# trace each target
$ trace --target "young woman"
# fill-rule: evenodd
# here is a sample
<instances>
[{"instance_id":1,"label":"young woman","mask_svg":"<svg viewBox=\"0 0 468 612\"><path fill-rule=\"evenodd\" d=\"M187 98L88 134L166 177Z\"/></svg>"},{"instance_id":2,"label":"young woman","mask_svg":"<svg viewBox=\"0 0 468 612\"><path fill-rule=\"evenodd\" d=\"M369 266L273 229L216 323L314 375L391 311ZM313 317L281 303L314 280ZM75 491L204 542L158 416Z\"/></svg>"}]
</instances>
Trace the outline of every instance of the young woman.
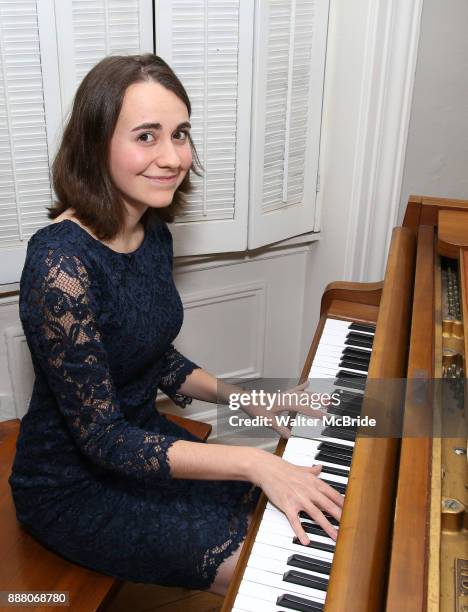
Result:
<instances>
[{"instance_id":1,"label":"young woman","mask_svg":"<svg viewBox=\"0 0 468 612\"><path fill-rule=\"evenodd\" d=\"M10 483L19 520L44 545L76 563L125 580L191 587L225 593L260 489L284 512L303 544L309 542L297 515L304 509L335 539L337 533L321 511L340 519L342 496L318 478L318 468L299 468L271 454L254 448L203 444L159 414L154 406L158 387L182 407L193 399L227 402L229 393L240 389L222 383L182 355L171 345L182 325L182 305L172 279L172 241L166 222L171 221L190 188L190 171L198 172L197 159L190 136L190 102L182 85L168 65L155 55L106 58L93 68L80 85L53 169L53 182L58 201L50 210L51 223L32 236L21 281L20 314L36 375L30 407L22 422ZM262 414L260 407L248 406L248 414Z\"/></svg>"}]
</instances>

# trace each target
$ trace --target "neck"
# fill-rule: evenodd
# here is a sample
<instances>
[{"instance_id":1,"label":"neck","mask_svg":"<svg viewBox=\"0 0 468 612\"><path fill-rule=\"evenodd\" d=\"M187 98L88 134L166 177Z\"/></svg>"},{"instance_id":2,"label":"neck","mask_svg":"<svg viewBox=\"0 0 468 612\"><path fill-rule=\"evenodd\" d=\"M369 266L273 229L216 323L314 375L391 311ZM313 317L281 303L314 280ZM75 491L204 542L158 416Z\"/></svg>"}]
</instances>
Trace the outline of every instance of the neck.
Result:
<instances>
[{"instance_id":1,"label":"neck","mask_svg":"<svg viewBox=\"0 0 468 612\"><path fill-rule=\"evenodd\" d=\"M138 208L131 206L125 205L124 225L122 229L116 237L107 243L110 246L116 250L122 252L133 251L141 244L144 234L143 228L141 223L141 219L148 207Z\"/></svg>"}]
</instances>

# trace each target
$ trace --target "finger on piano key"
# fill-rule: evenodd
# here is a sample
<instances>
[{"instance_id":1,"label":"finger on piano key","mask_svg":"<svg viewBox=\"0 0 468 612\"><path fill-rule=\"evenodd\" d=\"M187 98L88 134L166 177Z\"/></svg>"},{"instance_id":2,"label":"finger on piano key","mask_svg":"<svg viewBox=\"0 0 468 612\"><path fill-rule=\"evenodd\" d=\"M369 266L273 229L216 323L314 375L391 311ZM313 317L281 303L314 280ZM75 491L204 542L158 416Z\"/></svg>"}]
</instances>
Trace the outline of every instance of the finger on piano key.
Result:
<instances>
[{"instance_id":1,"label":"finger on piano key","mask_svg":"<svg viewBox=\"0 0 468 612\"><path fill-rule=\"evenodd\" d=\"M287 461L296 465L307 467L315 465L322 465L322 473L327 472L325 473L336 475L345 478L347 483L349 475L350 468L347 466L338 465L333 463L323 461L317 462L316 457L319 451L317 450L314 456L307 455L301 456L297 454L290 453L288 456ZM317 440L317 446L319 443Z\"/></svg>"},{"instance_id":2,"label":"finger on piano key","mask_svg":"<svg viewBox=\"0 0 468 612\"><path fill-rule=\"evenodd\" d=\"M275 535L273 540L270 534L263 532L257 532L256 542L263 544L267 544L290 552L291 553L305 554L304 550L310 550L313 555L328 561L333 561L333 552L312 547L308 548L297 543L288 536L280 535Z\"/></svg>"},{"instance_id":3,"label":"finger on piano key","mask_svg":"<svg viewBox=\"0 0 468 612\"><path fill-rule=\"evenodd\" d=\"M335 483L346 486L348 482L348 478L343 476L334 474L330 472L323 466L319 476L317 477L328 482Z\"/></svg>"},{"instance_id":4,"label":"finger on piano key","mask_svg":"<svg viewBox=\"0 0 468 612\"><path fill-rule=\"evenodd\" d=\"M289 442L294 438L290 438L287 443L285 450L283 454L283 459L291 463L295 463L294 459L301 462L297 464L304 465L303 461L310 461L310 466L314 465L313 464L313 460L318 451L318 446L319 442L311 439L311 443L306 451L298 452L295 445L289 445Z\"/></svg>"},{"instance_id":5,"label":"finger on piano key","mask_svg":"<svg viewBox=\"0 0 468 612\"><path fill-rule=\"evenodd\" d=\"M266 508L262 520L262 524L266 529L282 535L287 535L291 537L291 539L296 535L286 516L280 511L275 508ZM306 519L302 519L301 523L306 533L308 533L304 525L307 524L315 525L319 527L318 523L309 517ZM317 533L329 542L330 538L326 532L320 527L321 531ZM334 529L338 526L334 524Z\"/></svg>"},{"instance_id":6,"label":"finger on piano key","mask_svg":"<svg viewBox=\"0 0 468 612\"><path fill-rule=\"evenodd\" d=\"M287 537L291 540L296 537L295 533L292 529L290 530L275 522L264 522L263 520L258 531L259 542L265 539L274 545L279 537ZM333 553L336 543L332 538L315 535L310 535L311 548L326 546L325 550Z\"/></svg>"}]
</instances>

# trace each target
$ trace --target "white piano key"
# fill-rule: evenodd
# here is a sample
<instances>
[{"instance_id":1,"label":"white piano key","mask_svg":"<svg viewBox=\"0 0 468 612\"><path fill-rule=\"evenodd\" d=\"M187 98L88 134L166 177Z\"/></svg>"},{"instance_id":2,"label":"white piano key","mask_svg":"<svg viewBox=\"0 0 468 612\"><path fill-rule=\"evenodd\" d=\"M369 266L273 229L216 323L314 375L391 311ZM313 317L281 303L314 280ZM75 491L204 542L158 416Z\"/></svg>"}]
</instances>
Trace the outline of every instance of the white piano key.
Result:
<instances>
[{"instance_id":1,"label":"white piano key","mask_svg":"<svg viewBox=\"0 0 468 612\"><path fill-rule=\"evenodd\" d=\"M279 510L277 515L270 511L268 514L266 510L262 520L262 527L265 527L265 531L271 531L272 534L288 535L291 539L296 535L288 520L284 514L279 512ZM301 517L301 522L305 522L311 524L316 524L315 521L307 519ZM312 534L308 534L312 542L315 538L319 539L319 537ZM331 538L322 538L330 543L335 544Z\"/></svg>"},{"instance_id":2,"label":"white piano key","mask_svg":"<svg viewBox=\"0 0 468 612\"><path fill-rule=\"evenodd\" d=\"M276 606L277 595L272 591L267 599L260 599L251 595L246 595L239 590L239 593L236 598L235 605L244 612L275 612L284 609L280 606Z\"/></svg>"},{"instance_id":3,"label":"white piano key","mask_svg":"<svg viewBox=\"0 0 468 612\"><path fill-rule=\"evenodd\" d=\"M344 484L345 486L348 482L348 478L333 474L328 473L327 474L325 469L322 469L322 470L319 475L319 478L328 480L331 482L335 482L339 484Z\"/></svg>"},{"instance_id":4,"label":"white piano key","mask_svg":"<svg viewBox=\"0 0 468 612\"><path fill-rule=\"evenodd\" d=\"M329 576L326 574L308 570L303 568L299 568L287 565L287 559L280 561L266 557L251 554L248 562L248 566L276 574L282 576L286 571L293 570L300 571L311 576L315 576L329 580Z\"/></svg>"},{"instance_id":5,"label":"white piano key","mask_svg":"<svg viewBox=\"0 0 468 612\"><path fill-rule=\"evenodd\" d=\"M296 551L292 552L290 550L277 547L270 544L266 544L255 541L250 554L259 557L265 557L286 563L287 565L287 561L291 555L295 554ZM301 552L296 554L298 554L318 561L331 562L323 557L324 551L317 550L317 552L313 549L306 547L301 547Z\"/></svg>"},{"instance_id":6,"label":"white piano key","mask_svg":"<svg viewBox=\"0 0 468 612\"><path fill-rule=\"evenodd\" d=\"M319 599L314 599L309 595L313 589L282 582L282 572L288 571L287 560L294 553L314 559L333 562L333 553L302 546L293 542L294 533L285 515L268 501L251 553L244 578L241 584L235 604L235 609L256 612L277 612L282 607L276 605L276 598L282 594L291 593L321 602L325 601L325 592L317 590ZM362 396L364 392L351 386L341 379L335 382L338 371L361 374L365 381L366 371L351 368L339 367L345 350L354 348L364 353L371 353L371 348L354 344L347 344L352 322L328 318L325 323L308 378L333 379L330 393L345 391L356 397ZM309 428L297 428L299 437L292 437L288 440L283 455L284 459L297 465L306 466L321 464L324 468L318 477L345 485L349 479L345 476L338 476L326 473L326 467L337 468L349 473L349 467L335 463L317 461L316 456L321 451L318 447L321 442L328 442L339 444L352 450L355 442L322 435L325 424L312 428L313 436L306 437L304 430ZM335 545L331 538L308 534L310 540ZM354 330L359 334L372 338L373 333L359 330ZM309 389L313 391L313 382L309 382ZM311 522L306 519L300 518L305 522ZM298 589L305 589L301 594Z\"/></svg>"},{"instance_id":7,"label":"white piano key","mask_svg":"<svg viewBox=\"0 0 468 612\"><path fill-rule=\"evenodd\" d=\"M289 536L292 540L295 534L288 522L287 525L288 531L282 529L282 526L278 525L278 523L265 521L262 520L258 533L259 541L264 537L271 537L271 543L274 544L277 537ZM334 547L336 546L336 542L330 538L321 536L314 534L307 534L313 546L314 542L330 545Z\"/></svg>"},{"instance_id":8,"label":"white piano key","mask_svg":"<svg viewBox=\"0 0 468 612\"><path fill-rule=\"evenodd\" d=\"M360 344L356 344L351 340L344 337L342 339L337 336L328 336L326 340L322 346L339 347L342 351L346 348L353 348L371 353L372 349L370 347L364 346Z\"/></svg>"},{"instance_id":9,"label":"white piano key","mask_svg":"<svg viewBox=\"0 0 468 612\"><path fill-rule=\"evenodd\" d=\"M258 590L249 588L249 594L253 595L257 592L259 598L262 598L261 591L268 593L268 589L274 589L279 591L278 595L282 595L282 592L294 594L305 597L313 601L325 602L326 592L321 590L286 582L278 575L253 568L246 567L244 574L244 580L253 584ZM245 588L243 592L247 594Z\"/></svg>"},{"instance_id":10,"label":"white piano key","mask_svg":"<svg viewBox=\"0 0 468 612\"><path fill-rule=\"evenodd\" d=\"M351 332L366 334L371 335L375 335L375 331L369 331L358 329L360 330L356 330L350 329L354 322L350 321L340 320L331 318L327 318L323 329L338 330L343 330Z\"/></svg>"},{"instance_id":11,"label":"white piano key","mask_svg":"<svg viewBox=\"0 0 468 612\"><path fill-rule=\"evenodd\" d=\"M339 438L324 436L319 436L321 437L315 439L319 441L320 442L328 442L342 445L347 447L352 448L355 446L355 442L353 441L343 439Z\"/></svg>"},{"instance_id":12,"label":"white piano key","mask_svg":"<svg viewBox=\"0 0 468 612\"><path fill-rule=\"evenodd\" d=\"M353 359L352 357L348 358L344 355L342 350L337 350L336 354L332 353L325 353L323 352L317 353L312 364L314 366L318 365L319 366L323 365L323 366L335 368L339 368L340 364L343 359ZM359 371L364 371L363 369Z\"/></svg>"},{"instance_id":13,"label":"white piano key","mask_svg":"<svg viewBox=\"0 0 468 612\"><path fill-rule=\"evenodd\" d=\"M273 542L268 533L260 532L260 528L255 541L264 544L268 544L284 550L288 550L292 553L302 554L306 554L306 551L312 551L312 555L318 558L331 562L333 559L334 553L317 549L313 547L302 546L301 544L295 544L290 537L280 535L276 535Z\"/></svg>"},{"instance_id":14,"label":"white piano key","mask_svg":"<svg viewBox=\"0 0 468 612\"><path fill-rule=\"evenodd\" d=\"M300 459L304 457L308 458L312 461L315 457L318 451L317 450L319 442L313 441L307 449L302 449L299 452L294 445L288 443L295 438L290 438L287 443L283 454L283 458L292 463L295 462L289 458L291 457Z\"/></svg>"},{"instance_id":15,"label":"white piano key","mask_svg":"<svg viewBox=\"0 0 468 612\"><path fill-rule=\"evenodd\" d=\"M295 454L291 454L288 458L287 461L296 465L299 465L303 467L309 467L319 465L323 465L323 471L326 471L327 467L331 468L335 468L349 472L350 468L347 466L340 465L335 463L320 461L307 455L301 456ZM317 446L319 443L317 440Z\"/></svg>"},{"instance_id":16,"label":"white piano key","mask_svg":"<svg viewBox=\"0 0 468 612\"><path fill-rule=\"evenodd\" d=\"M350 321L348 321L330 318L326 318L324 329L349 329L349 326L353 323Z\"/></svg>"}]
</instances>

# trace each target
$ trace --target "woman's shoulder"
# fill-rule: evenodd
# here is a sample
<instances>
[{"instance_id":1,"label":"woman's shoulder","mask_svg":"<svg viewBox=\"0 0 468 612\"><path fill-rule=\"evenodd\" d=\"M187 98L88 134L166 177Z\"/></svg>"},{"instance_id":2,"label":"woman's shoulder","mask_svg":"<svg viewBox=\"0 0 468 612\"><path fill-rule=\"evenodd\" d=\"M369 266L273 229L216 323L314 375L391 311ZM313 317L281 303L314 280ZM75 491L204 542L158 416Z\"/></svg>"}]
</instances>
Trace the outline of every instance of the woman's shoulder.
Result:
<instances>
[{"instance_id":1,"label":"woman's shoulder","mask_svg":"<svg viewBox=\"0 0 468 612\"><path fill-rule=\"evenodd\" d=\"M83 231L71 219L63 219L52 222L36 231L34 235L29 239L22 277L24 283L27 277L39 279L51 275L49 273L58 274L60 270L67 271L68 275L81 276L86 275L90 272L96 273L99 266L96 266L97 260L93 253L93 243L84 239Z\"/></svg>"}]
</instances>

